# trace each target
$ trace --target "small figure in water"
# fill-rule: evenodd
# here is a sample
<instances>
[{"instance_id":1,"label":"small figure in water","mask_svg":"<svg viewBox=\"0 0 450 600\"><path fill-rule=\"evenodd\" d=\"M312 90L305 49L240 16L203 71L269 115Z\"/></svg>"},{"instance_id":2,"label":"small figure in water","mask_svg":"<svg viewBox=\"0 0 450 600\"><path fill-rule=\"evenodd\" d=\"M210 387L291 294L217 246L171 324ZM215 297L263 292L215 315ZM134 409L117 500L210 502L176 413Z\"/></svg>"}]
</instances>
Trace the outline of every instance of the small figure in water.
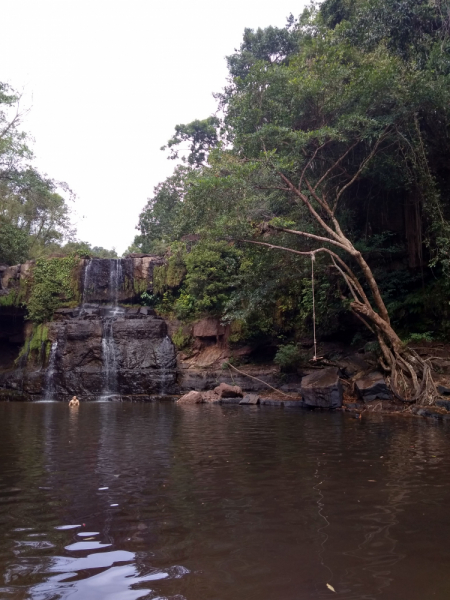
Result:
<instances>
[{"instance_id":1,"label":"small figure in water","mask_svg":"<svg viewBox=\"0 0 450 600\"><path fill-rule=\"evenodd\" d=\"M75 395L69 402L69 407L73 407L77 406L78 408L79 404L79 401Z\"/></svg>"}]
</instances>

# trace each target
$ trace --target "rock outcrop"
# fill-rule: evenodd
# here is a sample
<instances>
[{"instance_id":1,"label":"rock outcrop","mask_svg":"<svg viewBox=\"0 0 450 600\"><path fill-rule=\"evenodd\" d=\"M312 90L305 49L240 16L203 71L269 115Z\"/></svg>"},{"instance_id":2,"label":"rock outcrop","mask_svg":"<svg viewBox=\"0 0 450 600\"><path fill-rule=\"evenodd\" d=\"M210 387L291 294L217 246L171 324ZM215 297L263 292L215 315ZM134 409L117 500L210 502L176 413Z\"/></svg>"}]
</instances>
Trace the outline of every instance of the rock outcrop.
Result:
<instances>
[{"instance_id":1,"label":"rock outcrop","mask_svg":"<svg viewBox=\"0 0 450 600\"><path fill-rule=\"evenodd\" d=\"M343 395L342 386L339 378L338 369L333 367L315 371L302 379L301 386L301 393L305 405L310 407L333 408L338 408L342 406Z\"/></svg>"},{"instance_id":2,"label":"rock outcrop","mask_svg":"<svg viewBox=\"0 0 450 600\"><path fill-rule=\"evenodd\" d=\"M375 371L367 374L355 381L355 388L360 398L366 402L370 402L376 400L389 400L392 396L386 383L381 373Z\"/></svg>"},{"instance_id":3,"label":"rock outcrop","mask_svg":"<svg viewBox=\"0 0 450 600\"><path fill-rule=\"evenodd\" d=\"M77 270L78 288L84 303L102 303L106 304L111 302L132 303L139 299L142 292L153 292L153 273L155 266L163 265L164 259L158 256L146 254L135 254L125 258L115 259L102 259L98 258L86 259L80 259ZM10 266L0 265L0 296L8 294L11 290L19 288L29 277L33 269L34 261L28 261L22 264Z\"/></svg>"},{"instance_id":4,"label":"rock outcrop","mask_svg":"<svg viewBox=\"0 0 450 600\"><path fill-rule=\"evenodd\" d=\"M0 387L21 390L25 398L34 399L45 397L52 399L64 399L75 394L83 400L104 397L115 398L144 399L148 396L174 394L179 390L176 381L176 350L167 334L167 328L163 319L135 309L125 310L116 316L102 318L101 308L87 310L74 310L58 316L58 320L50 323L48 334L52 349L46 369L30 364L0 373ZM50 368L52 372L49 379Z\"/></svg>"},{"instance_id":5,"label":"rock outcrop","mask_svg":"<svg viewBox=\"0 0 450 600\"><path fill-rule=\"evenodd\" d=\"M185 394L178 399L176 403L189 405L192 404L199 404L204 402L203 396L202 393L196 391L192 391Z\"/></svg>"},{"instance_id":6,"label":"rock outcrop","mask_svg":"<svg viewBox=\"0 0 450 600\"><path fill-rule=\"evenodd\" d=\"M21 394L24 399L63 399L76 395L84 400L102 397L115 398L144 399L154 395L166 395L178 392L175 348L169 336L166 323L150 307L125 307L139 298L143 291L151 292L153 288L153 268L163 263L160 257L141 255L122 259L81 259L73 275L74 281L78 281L81 305L73 308L60 308L56 310L51 321L41 327L41 338L32 340L31 323L26 322L26 314L24 310L16 317L10 311L19 311L17 307L0 307L0 323L5 322L5 335L0 337L0 389ZM20 288L29 276L33 262L0 269L2 294Z\"/></svg>"}]
</instances>

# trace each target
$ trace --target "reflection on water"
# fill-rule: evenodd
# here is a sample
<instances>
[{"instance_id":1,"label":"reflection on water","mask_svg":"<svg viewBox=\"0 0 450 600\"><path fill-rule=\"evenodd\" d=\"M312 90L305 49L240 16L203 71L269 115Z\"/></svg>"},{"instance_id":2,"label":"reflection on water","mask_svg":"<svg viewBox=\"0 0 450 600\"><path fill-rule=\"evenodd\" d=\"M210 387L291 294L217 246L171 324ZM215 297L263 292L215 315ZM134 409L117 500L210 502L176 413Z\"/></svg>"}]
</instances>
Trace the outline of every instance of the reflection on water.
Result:
<instances>
[{"instance_id":1,"label":"reflection on water","mask_svg":"<svg viewBox=\"0 0 450 600\"><path fill-rule=\"evenodd\" d=\"M181 407L170 404L91 403L70 411L66 404L42 403L38 404L0 404L0 598L18 600L133 600L137 599L208 600L309 600L333 597L327 584L336 590L336 597L347 600L447 600L450 596L450 581L447 576L450 563L448 506L450 502L450 428L418 421L375 416L361 422L336 414L298 412L267 408L204 406Z\"/></svg>"}]
</instances>

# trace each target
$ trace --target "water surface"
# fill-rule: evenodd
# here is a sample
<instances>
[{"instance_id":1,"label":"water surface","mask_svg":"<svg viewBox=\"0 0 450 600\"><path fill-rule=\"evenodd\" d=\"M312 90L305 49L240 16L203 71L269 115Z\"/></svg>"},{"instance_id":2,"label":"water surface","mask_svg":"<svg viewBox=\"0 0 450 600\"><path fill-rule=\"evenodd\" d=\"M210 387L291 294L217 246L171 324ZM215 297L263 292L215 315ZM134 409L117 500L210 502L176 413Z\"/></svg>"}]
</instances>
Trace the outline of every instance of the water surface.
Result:
<instances>
[{"instance_id":1,"label":"water surface","mask_svg":"<svg viewBox=\"0 0 450 600\"><path fill-rule=\"evenodd\" d=\"M0 404L0 596L1 600L129 600L142 599L205 600L307 600L337 597L348 600L448 600L450 593L450 428L417 420L375 416L361 422L341 414L315 413L275 408L202 406L182 407L169 404L87 403L74 410L62 403L4 404Z\"/></svg>"}]
</instances>

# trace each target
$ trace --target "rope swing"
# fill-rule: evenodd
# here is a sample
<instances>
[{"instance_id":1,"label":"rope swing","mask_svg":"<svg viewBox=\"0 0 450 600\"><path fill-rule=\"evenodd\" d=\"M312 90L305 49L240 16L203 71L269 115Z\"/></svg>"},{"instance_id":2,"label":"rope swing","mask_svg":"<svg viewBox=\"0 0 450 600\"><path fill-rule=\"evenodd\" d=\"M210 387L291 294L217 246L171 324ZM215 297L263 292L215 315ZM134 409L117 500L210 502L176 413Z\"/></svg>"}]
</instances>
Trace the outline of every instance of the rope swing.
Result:
<instances>
[{"instance_id":1,"label":"rope swing","mask_svg":"<svg viewBox=\"0 0 450 600\"><path fill-rule=\"evenodd\" d=\"M317 361L317 352L316 329L316 325L315 302L315 296L314 273L314 269L315 253L311 251L311 273L312 295L313 317L313 328L314 350L314 354L313 361Z\"/></svg>"}]
</instances>

